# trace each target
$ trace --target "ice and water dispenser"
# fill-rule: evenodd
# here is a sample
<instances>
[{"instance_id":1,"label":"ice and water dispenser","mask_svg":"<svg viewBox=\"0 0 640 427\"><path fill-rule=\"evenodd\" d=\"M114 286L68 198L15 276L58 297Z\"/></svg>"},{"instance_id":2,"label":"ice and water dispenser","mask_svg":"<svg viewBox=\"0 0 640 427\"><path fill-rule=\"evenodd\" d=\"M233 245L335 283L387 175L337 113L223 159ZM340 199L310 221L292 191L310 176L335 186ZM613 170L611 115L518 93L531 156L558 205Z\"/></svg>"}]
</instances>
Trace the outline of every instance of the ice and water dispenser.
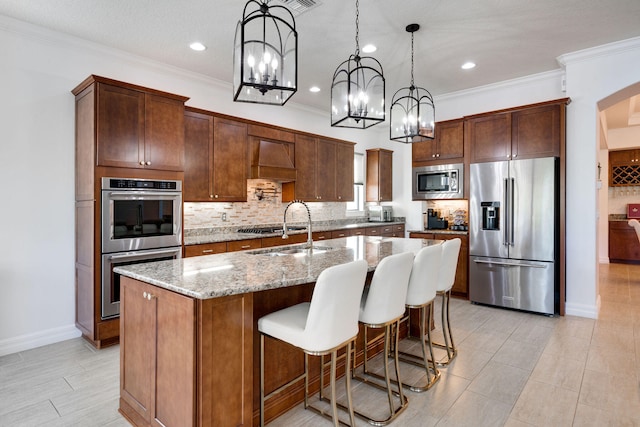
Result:
<instances>
[{"instance_id":1,"label":"ice and water dispenser","mask_svg":"<svg viewBox=\"0 0 640 427\"><path fill-rule=\"evenodd\" d=\"M500 224L500 202L494 201L489 202L481 202L482 214L482 230L500 230L499 222Z\"/></svg>"}]
</instances>

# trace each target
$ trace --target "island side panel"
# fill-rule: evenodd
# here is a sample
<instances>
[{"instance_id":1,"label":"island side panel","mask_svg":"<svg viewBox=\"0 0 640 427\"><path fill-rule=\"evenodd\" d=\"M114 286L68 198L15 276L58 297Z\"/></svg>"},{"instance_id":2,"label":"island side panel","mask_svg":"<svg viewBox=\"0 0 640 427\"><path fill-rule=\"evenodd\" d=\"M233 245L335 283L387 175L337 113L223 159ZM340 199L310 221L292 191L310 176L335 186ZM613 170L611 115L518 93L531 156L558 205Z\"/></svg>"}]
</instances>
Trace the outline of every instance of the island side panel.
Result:
<instances>
[{"instance_id":1,"label":"island side panel","mask_svg":"<svg viewBox=\"0 0 640 427\"><path fill-rule=\"evenodd\" d=\"M251 426L253 409L252 403L253 387L253 337L254 333L253 308L253 293L202 300L198 300L198 334L199 338L198 353L198 425L202 427L231 426Z\"/></svg>"}]
</instances>

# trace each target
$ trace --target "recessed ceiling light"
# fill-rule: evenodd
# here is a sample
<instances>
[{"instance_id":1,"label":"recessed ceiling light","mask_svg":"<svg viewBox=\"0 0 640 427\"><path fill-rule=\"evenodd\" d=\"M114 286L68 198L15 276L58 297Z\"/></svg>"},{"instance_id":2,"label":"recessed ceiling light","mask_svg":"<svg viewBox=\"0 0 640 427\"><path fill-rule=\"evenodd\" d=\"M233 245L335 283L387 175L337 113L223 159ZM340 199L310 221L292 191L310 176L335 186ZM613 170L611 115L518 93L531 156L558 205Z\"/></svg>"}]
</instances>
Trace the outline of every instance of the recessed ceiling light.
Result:
<instances>
[{"instance_id":1,"label":"recessed ceiling light","mask_svg":"<svg viewBox=\"0 0 640 427\"><path fill-rule=\"evenodd\" d=\"M366 44L362 49L363 52L366 53L372 53L376 51L377 49L377 47L375 45L371 44Z\"/></svg>"},{"instance_id":2,"label":"recessed ceiling light","mask_svg":"<svg viewBox=\"0 0 640 427\"><path fill-rule=\"evenodd\" d=\"M310 87L309 91L315 93L320 92L321 89L320 88L316 86L311 86L313 87Z\"/></svg>"},{"instance_id":3,"label":"recessed ceiling light","mask_svg":"<svg viewBox=\"0 0 640 427\"><path fill-rule=\"evenodd\" d=\"M189 45L192 50L197 51L202 51L206 50L206 46L199 42L194 42Z\"/></svg>"},{"instance_id":4,"label":"recessed ceiling light","mask_svg":"<svg viewBox=\"0 0 640 427\"><path fill-rule=\"evenodd\" d=\"M466 70L474 68L477 65L473 62L470 61L466 62L461 66L461 68Z\"/></svg>"}]
</instances>

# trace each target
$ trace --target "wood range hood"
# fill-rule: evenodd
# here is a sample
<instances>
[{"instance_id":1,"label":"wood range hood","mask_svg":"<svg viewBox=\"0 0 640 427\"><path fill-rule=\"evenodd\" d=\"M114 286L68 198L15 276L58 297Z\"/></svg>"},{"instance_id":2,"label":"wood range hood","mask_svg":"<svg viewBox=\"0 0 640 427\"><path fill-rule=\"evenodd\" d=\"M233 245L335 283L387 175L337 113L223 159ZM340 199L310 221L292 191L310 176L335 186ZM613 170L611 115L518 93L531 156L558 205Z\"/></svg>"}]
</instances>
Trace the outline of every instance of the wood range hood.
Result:
<instances>
[{"instance_id":1,"label":"wood range hood","mask_svg":"<svg viewBox=\"0 0 640 427\"><path fill-rule=\"evenodd\" d=\"M294 144L286 142L265 140L260 138L252 137L251 146L252 150L250 179L267 179L282 182L290 182L296 180L297 172L294 163Z\"/></svg>"}]
</instances>

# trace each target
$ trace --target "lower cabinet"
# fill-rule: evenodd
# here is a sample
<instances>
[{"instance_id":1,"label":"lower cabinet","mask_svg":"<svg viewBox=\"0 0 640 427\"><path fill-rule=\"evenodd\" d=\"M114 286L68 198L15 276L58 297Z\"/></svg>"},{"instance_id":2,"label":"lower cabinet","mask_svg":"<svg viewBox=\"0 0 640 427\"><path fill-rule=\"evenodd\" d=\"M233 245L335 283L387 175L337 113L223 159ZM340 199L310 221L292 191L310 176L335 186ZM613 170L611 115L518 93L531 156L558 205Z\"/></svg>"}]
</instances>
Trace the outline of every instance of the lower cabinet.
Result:
<instances>
[{"instance_id":1,"label":"lower cabinet","mask_svg":"<svg viewBox=\"0 0 640 427\"><path fill-rule=\"evenodd\" d=\"M137 426L164 426L195 425L196 368L196 305L193 299L122 276L121 285L120 359L121 372L120 379L120 408L122 413Z\"/></svg>"},{"instance_id":2,"label":"lower cabinet","mask_svg":"<svg viewBox=\"0 0 640 427\"><path fill-rule=\"evenodd\" d=\"M430 233L428 232L411 232L409 237L412 238L438 239L443 240L449 240L457 238L461 238L461 246L459 255L455 281L452 290L452 294L464 297L468 297L468 236L460 234Z\"/></svg>"},{"instance_id":3,"label":"lower cabinet","mask_svg":"<svg viewBox=\"0 0 640 427\"><path fill-rule=\"evenodd\" d=\"M120 371L120 411L134 426L186 426L252 426L253 356L253 294L238 295L202 300L195 299L122 276L121 288Z\"/></svg>"},{"instance_id":4,"label":"lower cabinet","mask_svg":"<svg viewBox=\"0 0 640 427\"><path fill-rule=\"evenodd\" d=\"M627 221L609 221L609 256L610 262L631 263L640 263L640 243L634 229L628 225Z\"/></svg>"}]
</instances>

